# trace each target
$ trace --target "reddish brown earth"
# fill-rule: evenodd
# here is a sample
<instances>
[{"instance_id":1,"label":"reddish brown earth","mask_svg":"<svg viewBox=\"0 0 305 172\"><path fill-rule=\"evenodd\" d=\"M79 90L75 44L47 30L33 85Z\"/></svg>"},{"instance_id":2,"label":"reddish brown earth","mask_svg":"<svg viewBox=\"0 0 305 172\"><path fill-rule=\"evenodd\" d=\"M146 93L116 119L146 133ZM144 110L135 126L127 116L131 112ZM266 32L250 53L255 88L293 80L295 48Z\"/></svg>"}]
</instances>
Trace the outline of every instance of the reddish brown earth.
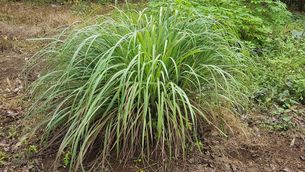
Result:
<instances>
[{"instance_id":1,"label":"reddish brown earth","mask_svg":"<svg viewBox=\"0 0 305 172\"><path fill-rule=\"evenodd\" d=\"M53 171L51 168L55 150L50 149L45 151L39 151L39 137L34 137L30 140L20 141L29 130L30 124L35 122L27 120L24 116L27 103L24 91L25 83L21 73L25 62L41 47L41 43L28 41L29 38L49 35L54 32L57 28L70 25L77 21L81 21L81 18L73 15L69 7L53 5L45 5L41 6L22 3L9 3L0 1L0 109L0 172L11 171ZM197 152L191 153L185 161L180 160L170 165L162 166L158 163L152 163L148 165L137 164L136 162L132 161L125 166L119 165L114 165L112 171L185 171L198 172L205 171L210 172L214 171L243 172L262 171L305 172L305 117L304 108L300 108L298 115L294 116L296 126L286 131L274 131L263 128L261 124L268 119L268 115L264 114L249 115L242 120L249 127L247 134L231 134L228 138L222 137L213 132L209 132L204 141L204 149L201 153ZM61 167L60 171L68 171Z\"/></svg>"}]
</instances>

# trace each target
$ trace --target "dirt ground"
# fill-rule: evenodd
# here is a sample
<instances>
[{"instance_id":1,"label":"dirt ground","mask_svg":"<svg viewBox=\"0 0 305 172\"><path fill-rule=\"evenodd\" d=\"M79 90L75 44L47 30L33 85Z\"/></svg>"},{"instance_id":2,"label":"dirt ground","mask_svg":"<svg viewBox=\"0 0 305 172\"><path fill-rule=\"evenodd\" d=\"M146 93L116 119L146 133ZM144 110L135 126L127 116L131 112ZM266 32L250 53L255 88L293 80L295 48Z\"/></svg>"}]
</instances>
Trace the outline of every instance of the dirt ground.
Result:
<instances>
[{"instance_id":1,"label":"dirt ground","mask_svg":"<svg viewBox=\"0 0 305 172\"><path fill-rule=\"evenodd\" d=\"M28 121L24 116L27 103L25 94L24 85L25 81L22 76L22 70L27 60L41 47L42 43L28 40L32 38L43 37L54 34L58 28L69 26L84 19L74 15L70 7L57 5L36 5L18 2L10 3L0 1L0 172L19 171L51 171L52 161L54 156L55 150L40 151L39 141L38 137L31 140L22 140L23 136L29 129ZM285 172L305 172L305 108L300 107L299 114L295 116L297 126L284 131L274 131L261 126L262 122L269 119L267 114L256 114L250 115L242 119L249 129L249 135L239 134L231 134L229 138L222 137L211 131L205 138L203 153L195 152L189 155L186 161L181 161L175 162L168 168L164 169L153 163L148 166L142 166L133 161L126 166L114 166L112 171L182 171L201 172L205 171L246 172L280 171ZM58 171L67 171L64 167Z\"/></svg>"}]
</instances>

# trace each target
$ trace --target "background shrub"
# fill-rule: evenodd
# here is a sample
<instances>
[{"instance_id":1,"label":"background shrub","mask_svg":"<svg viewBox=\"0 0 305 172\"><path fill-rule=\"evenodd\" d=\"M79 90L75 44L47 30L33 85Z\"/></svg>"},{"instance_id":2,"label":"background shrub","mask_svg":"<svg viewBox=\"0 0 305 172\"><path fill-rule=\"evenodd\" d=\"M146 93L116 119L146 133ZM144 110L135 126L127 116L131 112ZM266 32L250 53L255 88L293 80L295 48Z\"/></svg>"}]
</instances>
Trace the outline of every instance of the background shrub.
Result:
<instances>
[{"instance_id":1,"label":"background shrub","mask_svg":"<svg viewBox=\"0 0 305 172\"><path fill-rule=\"evenodd\" d=\"M154 6L165 6L169 3L173 5L175 9L180 9L188 12L189 16L201 14L202 15L209 16L214 19L226 26L226 28L230 28L236 32L242 40L254 42L256 46L258 45L272 41L269 37L273 31L280 30L290 17L290 12L286 8L285 4L279 1L267 0L237 0L233 1L229 0L196 0L192 1L186 0L175 0L165 1L159 0L161 1L155 1Z\"/></svg>"}]
</instances>

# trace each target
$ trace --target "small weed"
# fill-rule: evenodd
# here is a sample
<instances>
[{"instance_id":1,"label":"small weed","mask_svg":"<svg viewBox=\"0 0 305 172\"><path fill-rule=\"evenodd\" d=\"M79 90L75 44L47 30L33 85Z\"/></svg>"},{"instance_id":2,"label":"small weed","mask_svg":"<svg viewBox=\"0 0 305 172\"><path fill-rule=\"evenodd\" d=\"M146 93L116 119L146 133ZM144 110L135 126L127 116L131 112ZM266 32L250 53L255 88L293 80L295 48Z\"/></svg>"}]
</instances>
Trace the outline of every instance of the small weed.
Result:
<instances>
[{"instance_id":1,"label":"small weed","mask_svg":"<svg viewBox=\"0 0 305 172\"><path fill-rule=\"evenodd\" d=\"M8 138L12 139L16 138L18 134L17 131L16 127L14 126L13 126L9 128L8 134Z\"/></svg>"},{"instance_id":2,"label":"small weed","mask_svg":"<svg viewBox=\"0 0 305 172\"><path fill-rule=\"evenodd\" d=\"M63 163L65 167L69 166L71 162L71 157L72 155L70 151L69 151L65 153L63 159Z\"/></svg>"},{"instance_id":3,"label":"small weed","mask_svg":"<svg viewBox=\"0 0 305 172\"><path fill-rule=\"evenodd\" d=\"M32 154L37 153L38 152L37 147L38 146L32 145L29 146L27 151Z\"/></svg>"},{"instance_id":4,"label":"small weed","mask_svg":"<svg viewBox=\"0 0 305 172\"><path fill-rule=\"evenodd\" d=\"M7 157L6 153L5 153L1 151L0 152L0 166L5 165L6 161L7 161Z\"/></svg>"}]
</instances>

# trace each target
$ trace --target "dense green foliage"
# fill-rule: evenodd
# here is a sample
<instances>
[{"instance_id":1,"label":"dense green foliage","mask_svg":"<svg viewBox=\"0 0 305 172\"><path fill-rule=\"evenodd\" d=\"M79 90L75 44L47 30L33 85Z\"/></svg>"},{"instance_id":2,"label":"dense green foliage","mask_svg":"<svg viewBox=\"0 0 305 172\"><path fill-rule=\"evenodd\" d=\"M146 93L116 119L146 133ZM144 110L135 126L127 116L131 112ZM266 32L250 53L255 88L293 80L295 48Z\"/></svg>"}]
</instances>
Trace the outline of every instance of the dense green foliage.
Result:
<instances>
[{"instance_id":1,"label":"dense green foliage","mask_svg":"<svg viewBox=\"0 0 305 172\"><path fill-rule=\"evenodd\" d=\"M253 69L253 73L256 75L254 82L259 84L259 88L255 94L256 100L268 106L272 105L275 102L288 108L293 104L300 103L304 103L305 93L305 72L304 74L305 61L304 57L305 53L305 46L303 34L305 26L304 23L304 17L296 17L293 20L294 25L288 25L280 34L276 35L272 38L272 43L262 49L260 55L255 57L257 66Z\"/></svg>"},{"instance_id":2,"label":"dense green foliage","mask_svg":"<svg viewBox=\"0 0 305 172\"><path fill-rule=\"evenodd\" d=\"M199 136L204 125L212 125L220 131L219 122L227 124L226 115L237 112L249 105L248 97L260 108L275 106L287 109L293 104L304 103L305 87L304 66L305 44L301 30L305 28L301 21L298 26L289 24L292 20L296 23L305 19L295 19L282 2L271 0L193 0L172 0L168 1L153 1L148 4L148 9L138 12L132 11L118 12L108 18L104 17L95 24L63 33L34 59L48 65L39 79L32 85L31 94L35 102L29 111L34 115L44 115L45 120L42 124L45 128L45 140L60 144L57 158L64 157L66 166L69 162L71 168L83 168L82 163L93 148L97 157L104 164L114 154L120 159L125 160L134 156L147 159L154 155L161 155L164 160L184 156L190 148L200 143ZM291 118L284 117L284 122ZM223 109L227 112L222 114Z\"/></svg>"},{"instance_id":3,"label":"dense green foliage","mask_svg":"<svg viewBox=\"0 0 305 172\"><path fill-rule=\"evenodd\" d=\"M249 1L245 0L217 0L219 1L211 0L194 0L190 1L186 0L171 0L169 1L158 1L157 3L153 3L153 7L160 6L165 6L169 5L178 10L188 11L188 16L199 15L197 14L208 16L216 20L224 25L229 29L231 29L237 33L242 40L250 41L256 44L259 44L272 41L268 37L276 29L280 29L286 23L289 18L290 14L286 9L286 5L279 1L267 0L253 0Z\"/></svg>"}]
</instances>

